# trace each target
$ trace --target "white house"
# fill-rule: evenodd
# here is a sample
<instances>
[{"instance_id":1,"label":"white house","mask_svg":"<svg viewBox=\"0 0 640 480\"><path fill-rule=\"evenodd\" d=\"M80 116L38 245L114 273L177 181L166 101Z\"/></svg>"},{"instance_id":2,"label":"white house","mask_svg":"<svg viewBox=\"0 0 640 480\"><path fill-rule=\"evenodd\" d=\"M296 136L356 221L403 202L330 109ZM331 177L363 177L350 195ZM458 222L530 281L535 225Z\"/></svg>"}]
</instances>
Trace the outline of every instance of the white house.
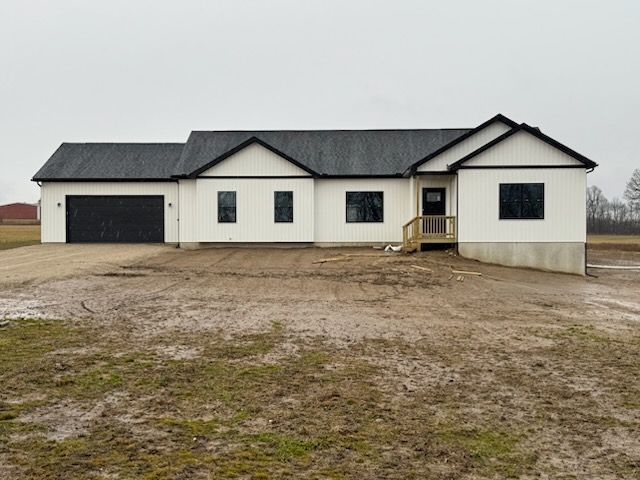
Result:
<instances>
[{"instance_id":1,"label":"white house","mask_svg":"<svg viewBox=\"0 0 640 480\"><path fill-rule=\"evenodd\" d=\"M467 129L289 131L193 131L185 144L62 144L32 179L42 186L42 242L166 242L189 248L220 245L273 244L330 246L377 245L402 242L408 252L426 243L455 243L461 255L492 263L585 274L586 219L585 214L586 174L598 165L529 125L516 123L500 114L475 128Z\"/></svg>"}]
</instances>

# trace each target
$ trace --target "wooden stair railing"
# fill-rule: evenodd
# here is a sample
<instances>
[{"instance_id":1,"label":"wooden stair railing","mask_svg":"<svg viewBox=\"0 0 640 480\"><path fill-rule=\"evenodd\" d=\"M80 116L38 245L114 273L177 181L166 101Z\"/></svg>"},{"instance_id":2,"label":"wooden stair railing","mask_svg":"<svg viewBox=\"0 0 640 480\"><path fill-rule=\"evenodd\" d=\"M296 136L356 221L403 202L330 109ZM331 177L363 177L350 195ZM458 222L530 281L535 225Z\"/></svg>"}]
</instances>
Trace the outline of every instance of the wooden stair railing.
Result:
<instances>
[{"instance_id":1,"label":"wooden stair railing","mask_svg":"<svg viewBox=\"0 0 640 480\"><path fill-rule=\"evenodd\" d=\"M407 252L415 251L422 243L452 243L456 242L456 216L424 215L415 217L403 225L403 250Z\"/></svg>"}]
</instances>

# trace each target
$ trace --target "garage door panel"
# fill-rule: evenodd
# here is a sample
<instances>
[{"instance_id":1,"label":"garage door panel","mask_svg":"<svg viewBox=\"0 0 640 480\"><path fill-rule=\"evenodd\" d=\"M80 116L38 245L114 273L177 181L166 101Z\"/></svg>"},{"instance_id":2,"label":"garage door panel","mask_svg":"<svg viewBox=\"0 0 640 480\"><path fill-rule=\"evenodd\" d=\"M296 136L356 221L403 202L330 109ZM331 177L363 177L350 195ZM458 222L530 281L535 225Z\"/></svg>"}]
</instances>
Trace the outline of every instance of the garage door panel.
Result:
<instances>
[{"instance_id":1,"label":"garage door panel","mask_svg":"<svg viewBox=\"0 0 640 480\"><path fill-rule=\"evenodd\" d=\"M82 243L95 242L112 243L116 242L129 243L164 243L164 196L68 196L66 204L67 212L67 242L72 243Z\"/></svg>"}]
</instances>

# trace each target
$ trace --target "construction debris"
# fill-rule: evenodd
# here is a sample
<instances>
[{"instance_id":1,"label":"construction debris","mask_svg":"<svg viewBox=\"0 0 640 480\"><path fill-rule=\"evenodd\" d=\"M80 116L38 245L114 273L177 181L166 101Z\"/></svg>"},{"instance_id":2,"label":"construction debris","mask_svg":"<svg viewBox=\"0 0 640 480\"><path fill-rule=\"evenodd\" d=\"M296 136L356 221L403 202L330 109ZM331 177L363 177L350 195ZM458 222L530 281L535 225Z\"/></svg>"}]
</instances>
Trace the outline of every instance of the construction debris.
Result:
<instances>
[{"instance_id":1,"label":"construction debris","mask_svg":"<svg viewBox=\"0 0 640 480\"><path fill-rule=\"evenodd\" d=\"M482 273L478 272L471 271L457 270L453 270L452 268L451 272L454 274L470 275L481 276L482 276Z\"/></svg>"},{"instance_id":2,"label":"construction debris","mask_svg":"<svg viewBox=\"0 0 640 480\"><path fill-rule=\"evenodd\" d=\"M343 256L339 257L333 257L321 259L312 262L312 264L322 264L324 263L338 261L349 260L349 257Z\"/></svg>"},{"instance_id":3,"label":"construction debris","mask_svg":"<svg viewBox=\"0 0 640 480\"><path fill-rule=\"evenodd\" d=\"M411 265L412 268L418 269L423 271L432 272L432 269L425 267L417 265Z\"/></svg>"},{"instance_id":4,"label":"construction debris","mask_svg":"<svg viewBox=\"0 0 640 480\"><path fill-rule=\"evenodd\" d=\"M369 257L386 258L390 258L390 256L386 254L382 253L347 253L339 255L341 256L325 258L313 261L312 264L320 264L329 262L340 261L345 261L355 257Z\"/></svg>"},{"instance_id":5,"label":"construction debris","mask_svg":"<svg viewBox=\"0 0 640 480\"><path fill-rule=\"evenodd\" d=\"M464 280L464 276L462 275L460 275L456 277L456 281L463 282Z\"/></svg>"}]
</instances>

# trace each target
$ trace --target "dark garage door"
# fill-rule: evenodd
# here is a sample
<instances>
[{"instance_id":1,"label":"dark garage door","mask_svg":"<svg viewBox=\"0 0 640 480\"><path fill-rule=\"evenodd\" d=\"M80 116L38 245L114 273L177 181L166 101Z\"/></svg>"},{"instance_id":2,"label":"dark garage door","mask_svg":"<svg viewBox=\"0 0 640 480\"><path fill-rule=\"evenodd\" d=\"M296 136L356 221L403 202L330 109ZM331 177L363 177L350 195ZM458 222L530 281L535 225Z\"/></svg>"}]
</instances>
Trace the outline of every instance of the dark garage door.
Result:
<instances>
[{"instance_id":1,"label":"dark garage door","mask_svg":"<svg viewBox=\"0 0 640 480\"><path fill-rule=\"evenodd\" d=\"M76 243L101 242L108 243L120 242L125 243L164 243L164 196L66 196L67 243Z\"/></svg>"}]
</instances>

